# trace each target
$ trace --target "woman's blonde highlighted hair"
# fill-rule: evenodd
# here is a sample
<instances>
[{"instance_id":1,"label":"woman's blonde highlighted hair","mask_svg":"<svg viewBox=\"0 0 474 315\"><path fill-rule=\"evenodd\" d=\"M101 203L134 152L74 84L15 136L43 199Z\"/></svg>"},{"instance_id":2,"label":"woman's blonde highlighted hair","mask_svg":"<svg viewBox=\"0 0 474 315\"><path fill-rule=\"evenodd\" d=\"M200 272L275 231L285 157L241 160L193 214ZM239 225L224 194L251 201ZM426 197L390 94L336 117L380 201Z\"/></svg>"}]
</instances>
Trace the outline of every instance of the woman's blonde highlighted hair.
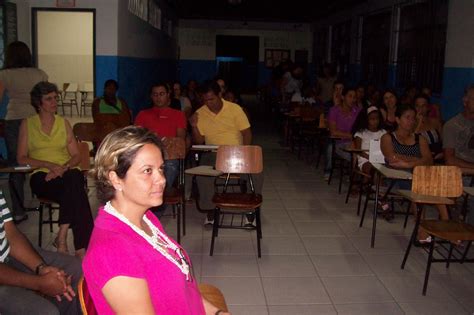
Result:
<instances>
[{"instance_id":1,"label":"woman's blonde highlighted hair","mask_svg":"<svg viewBox=\"0 0 474 315\"><path fill-rule=\"evenodd\" d=\"M109 172L114 171L119 178L125 178L127 172L133 162L138 151L146 144L151 144L156 145L162 153L163 151L161 142L154 133L145 128L134 126L129 126L115 130L107 135L102 142L95 156L94 167L90 172L96 183L97 197L101 203L105 203L115 197L115 190L109 179Z\"/></svg>"}]
</instances>

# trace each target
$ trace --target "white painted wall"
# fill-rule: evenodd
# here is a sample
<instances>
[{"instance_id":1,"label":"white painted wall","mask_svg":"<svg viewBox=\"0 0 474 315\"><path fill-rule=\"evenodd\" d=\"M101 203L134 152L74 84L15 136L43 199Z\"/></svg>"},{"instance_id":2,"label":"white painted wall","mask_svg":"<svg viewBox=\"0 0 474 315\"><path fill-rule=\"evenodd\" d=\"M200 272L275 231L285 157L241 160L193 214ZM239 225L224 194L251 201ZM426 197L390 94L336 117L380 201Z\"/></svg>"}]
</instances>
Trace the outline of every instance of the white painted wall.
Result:
<instances>
[{"instance_id":1,"label":"white painted wall","mask_svg":"<svg viewBox=\"0 0 474 315\"><path fill-rule=\"evenodd\" d=\"M93 15L89 12L69 12L39 11L37 16L38 26L38 66L46 72L49 77L49 81L54 82L61 86L66 82L74 82L79 84L79 88L83 88L85 82L93 82Z\"/></svg>"},{"instance_id":2,"label":"white painted wall","mask_svg":"<svg viewBox=\"0 0 474 315\"><path fill-rule=\"evenodd\" d=\"M309 24L279 23L249 22L198 20L180 20L178 33L180 52L180 59L195 60L215 60L216 42L216 35L251 36L255 36L259 37L259 61L264 62L264 50L270 48L290 49L294 60L294 50L301 50L305 49L309 51L309 61L312 57L312 37Z\"/></svg>"},{"instance_id":3,"label":"white painted wall","mask_svg":"<svg viewBox=\"0 0 474 315\"><path fill-rule=\"evenodd\" d=\"M96 55L117 55L118 39L118 21L117 17L118 11L118 3L127 2L126 0L76 0L76 9L89 9L93 8L96 9ZM18 35L18 39L25 42L31 47L31 8L56 8L56 0L10 0L10 2L16 3L17 7Z\"/></svg>"},{"instance_id":4,"label":"white painted wall","mask_svg":"<svg viewBox=\"0 0 474 315\"><path fill-rule=\"evenodd\" d=\"M153 27L147 22L132 14L128 10L128 0L120 0L118 6L118 28L115 33L118 37L118 55L121 56L141 58L176 59L176 38L170 37L164 32ZM166 8L162 5L162 17L166 15Z\"/></svg>"}]
</instances>

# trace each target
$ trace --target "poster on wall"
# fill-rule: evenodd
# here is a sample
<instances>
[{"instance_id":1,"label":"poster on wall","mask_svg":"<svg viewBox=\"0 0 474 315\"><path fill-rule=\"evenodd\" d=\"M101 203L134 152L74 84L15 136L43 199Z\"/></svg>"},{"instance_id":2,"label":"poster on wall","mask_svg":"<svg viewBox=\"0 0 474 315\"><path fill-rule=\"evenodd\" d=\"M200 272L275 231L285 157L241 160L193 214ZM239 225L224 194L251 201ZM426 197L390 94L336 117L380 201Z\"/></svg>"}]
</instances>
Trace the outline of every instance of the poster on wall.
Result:
<instances>
[{"instance_id":1,"label":"poster on wall","mask_svg":"<svg viewBox=\"0 0 474 315\"><path fill-rule=\"evenodd\" d=\"M56 3L56 7L63 8L71 8L75 7L75 0L57 0Z\"/></svg>"}]
</instances>

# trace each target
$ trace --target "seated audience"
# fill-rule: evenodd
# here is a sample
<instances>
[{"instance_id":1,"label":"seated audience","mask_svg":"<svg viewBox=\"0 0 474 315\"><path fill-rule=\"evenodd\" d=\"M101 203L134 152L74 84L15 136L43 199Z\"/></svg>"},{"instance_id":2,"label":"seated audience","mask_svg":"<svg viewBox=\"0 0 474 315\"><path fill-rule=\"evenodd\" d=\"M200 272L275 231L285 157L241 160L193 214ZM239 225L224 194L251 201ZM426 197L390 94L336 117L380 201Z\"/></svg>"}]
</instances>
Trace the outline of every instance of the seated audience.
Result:
<instances>
[{"instance_id":1,"label":"seated audience","mask_svg":"<svg viewBox=\"0 0 474 315\"><path fill-rule=\"evenodd\" d=\"M171 102L171 97L169 88L166 83L158 83L151 87L150 99L151 98L153 107L139 112L135 120L135 125L147 128L155 133L159 138L168 137L179 137L185 139L186 135L186 119L183 111L170 108ZM166 180L167 181L166 186L168 188L172 187L178 175L179 169L179 164L178 160L167 160L164 164L164 168Z\"/></svg>"},{"instance_id":2,"label":"seated audience","mask_svg":"<svg viewBox=\"0 0 474 315\"><path fill-rule=\"evenodd\" d=\"M440 121L441 123L442 119L442 118L440 106L439 104L431 103L428 105L428 109L429 113L428 114L430 118L436 119ZM421 93L428 96L430 99L432 96L432 90L428 87L423 87Z\"/></svg>"},{"instance_id":3,"label":"seated audience","mask_svg":"<svg viewBox=\"0 0 474 315\"><path fill-rule=\"evenodd\" d=\"M382 103L380 107L382 113L383 119L383 127L388 131L394 131L396 127L396 117L395 113L397 109L398 102L398 98L396 93L393 89L388 89L383 92L382 98Z\"/></svg>"},{"instance_id":4,"label":"seated audience","mask_svg":"<svg viewBox=\"0 0 474 315\"><path fill-rule=\"evenodd\" d=\"M321 75L317 79L317 84L320 91L320 97L323 102L326 103L331 101L333 96L334 89L335 83L337 79L336 72L333 65L329 64L330 63L325 63L322 68Z\"/></svg>"},{"instance_id":5,"label":"seated audience","mask_svg":"<svg viewBox=\"0 0 474 315\"><path fill-rule=\"evenodd\" d=\"M30 182L32 193L41 198L46 198L58 203L60 207L59 214L59 231L54 243L59 252L67 253L67 234L70 226L73 232L76 255L82 257L88 244L93 226L91 210L85 188L85 179L78 166L81 158L77 143L69 123L66 119L56 114L57 108L57 88L53 83L41 82L34 86L31 92L31 103L38 114L23 120L21 124L18 146L17 159L21 164L27 164L37 168L31 175Z\"/></svg>"},{"instance_id":6,"label":"seated audience","mask_svg":"<svg viewBox=\"0 0 474 315\"><path fill-rule=\"evenodd\" d=\"M111 131L131 124L131 113L125 101L122 98L115 96L119 88L118 83L114 80L107 80L104 85L104 95L95 99L92 105L92 115L95 124L102 126L108 124L113 125L113 130L111 126Z\"/></svg>"},{"instance_id":7,"label":"seated audience","mask_svg":"<svg viewBox=\"0 0 474 315\"><path fill-rule=\"evenodd\" d=\"M4 315L21 314L80 314L80 308L75 289L82 273L80 260L75 257L56 253L33 247L23 233L19 231L13 222L13 218L8 208L2 191L0 191L0 313Z\"/></svg>"},{"instance_id":8,"label":"seated audience","mask_svg":"<svg viewBox=\"0 0 474 315\"><path fill-rule=\"evenodd\" d=\"M180 110L185 113L186 118L190 117L192 113L192 107L190 99L183 94L182 88L180 83L178 82L174 82L173 85L173 98L179 100L180 104Z\"/></svg>"},{"instance_id":9,"label":"seated audience","mask_svg":"<svg viewBox=\"0 0 474 315\"><path fill-rule=\"evenodd\" d=\"M443 130L443 141L444 157L447 165L454 165L461 168L474 169L474 85L471 85L466 88L463 99L463 104L464 108L462 112L458 114L445 123ZM470 196L469 210L467 222L474 225L474 198ZM467 186L472 186L472 178L468 177L463 177L464 185Z\"/></svg>"},{"instance_id":10,"label":"seated audience","mask_svg":"<svg viewBox=\"0 0 474 315\"><path fill-rule=\"evenodd\" d=\"M427 141L424 137L414 133L416 121L416 110L410 105L402 105L398 106L395 114L397 127L396 130L386 134L381 139L381 149L386 161L387 165L394 168L405 169L411 169L419 165L433 165L432 155ZM415 243L416 246L425 245L431 242L431 238L421 229L418 230L418 239ZM446 220L449 218L447 208L441 205L438 209L441 219ZM406 181L397 182L397 189L411 190L411 183ZM412 204L412 211L415 212L415 208Z\"/></svg>"},{"instance_id":11,"label":"seated audience","mask_svg":"<svg viewBox=\"0 0 474 315\"><path fill-rule=\"evenodd\" d=\"M111 132L103 141L95 158L95 167L92 173L96 181L98 199L106 206L100 208L91 240L90 247L83 262L84 274L93 302L99 314L228 314L221 311L201 296L197 286L197 282L192 273L192 267L189 257L182 247L168 236L157 218L148 209L161 205L166 181L163 172L163 153L160 142L155 134L143 128L132 126Z\"/></svg>"},{"instance_id":12,"label":"seated audience","mask_svg":"<svg viewBox=\"0 0 474 315\"><path fill-rule=\"evenodd\" d=\"M376 106L371 106L366 109L362 109L356 119L352 128L353 139L354 146L356 149L369 150L371 140L380 140L381 138L386 132L381 126L382 118L380 110ZM369 157L368 153L364 152L357 156L357 162L359 169L368 174L372 173L372 165L368 162Z\"/></svg>"},{"instance_id":13,"label":"seated audience","mask_svg":"<svg viewBox=\"0 0 474 315\"><path fill-rule=\"evenodd\" d=\"M338 138L335 143L335 150L336 154L348 161L350 161L350 154L341 150L351 143L352 136L351 131L355 120L361 109L356 103L356 91L352 88L345 88L342 93L341 105L335 105L329 110L328 121L329 129L331 137ZM331 150L328 154L327 158L329 161L332 153L332 147Z\"/></svg>"},{"instance_id":14,"label":"seated audience","mask_svg":"<svg viewBox=\"0 0 474 315\"><path fill-rule=\"evenodd\" d=\"M221 145L250 145L252 140L252 134L250 124L246 115L240 106L222 99L218 96L220 89L215 81L206 81L201 88L205 105L198 109L190 119L190 123L192 127L193 142L196 144ZM199 192L199 198L198 207L209 213L207 223L212 223L212 213L216 205L212 204L212 199L214 192L214 178L201 176L197 176L197 181ZM201 154L200 164L214 166L216 157L215 153ZM263 184L263 176L254 176L255 188L258 194L260 192Z\"/></svg>"},{"instance_id":15,"label":"seated audience","mask_svg":"<svg viewBox=\"0 0 474 315\"><path fill-rule=\"evenodd\" d=\"M441 135L442 127L440 121L436 119L429 117L429 100L428 96L422 94L415 97L416 121L415 133L422 135L427 141L435 161L441 161L443 156L442 153L442 146Z\"/></svg>"},{"instance_id":16,"label":"seated audience","mask_svg":"<svg viewBox=\"0 0 474 315\"><path fill-rule=\"evenodd\" d=\"M365 86L363 84L359 84L356 88L356 102L359 108L367 108L368 106L368 104L366 98Z\"/></svg>"}]
</instances>

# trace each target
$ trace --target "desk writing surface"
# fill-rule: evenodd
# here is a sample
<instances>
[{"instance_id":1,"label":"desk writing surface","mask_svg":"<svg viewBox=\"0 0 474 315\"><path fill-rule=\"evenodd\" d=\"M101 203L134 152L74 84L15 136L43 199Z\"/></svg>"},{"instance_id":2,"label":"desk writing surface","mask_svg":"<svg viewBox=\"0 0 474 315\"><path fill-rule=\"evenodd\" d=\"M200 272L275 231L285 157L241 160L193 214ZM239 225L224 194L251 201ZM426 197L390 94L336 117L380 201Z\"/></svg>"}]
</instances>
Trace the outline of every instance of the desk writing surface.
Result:
<instances>
[{"instance_id":1,"label":"desk writing surface","mask_svg":"<svg viewBox=\"0 0 474 315\"><path fill-rule=\"evenodd\" d=\"M412 173L406 170L395 169L391 168L388 167L383 164L377 163L372 163L373 167L385 177L393 179L411 180L412 178Z\"/></svg>"},{"instance_id":2,"label":"desk writing surface","mask_svg":"<svg viewBox=\"0 0 474 315\"><path fill-rule=\"evenodd\" d=\"M204 176L210 176L215 177L219 176L223 174L222 172L214 169L213 166L203 165L191 168L185 170L185 174L191 175Z\"/></svg>"},{"instance_id":3,"label":"desk writing surface","mask_svg":"<svg viewBox=\"0 0 474 315\"><path fill-rule=\"evenodd\" d=\"M29 173L37 169L37 167L34 167L22 165L22 166L0 168L0 173Z\"/></svg>"},{"instance_id":4,"label":"desk writing surface","mask_svg":"<svg viewBox=\"0 0 474 315\"><path fill-rule=\"evenodd\" d=\"M474 187L464 187L463 189L465 193L466 193L471 196L474 196Z\"/></svg>"},{"instance_id":5,"label":"desk writing surface","mask_svg":"<svg viewBox=\"0 0 474 315\"><path fill-rule=\"evenodd\" d=\"M193 150L200 151L212 151L217 150L219 146L217 145L192 145L191 149Z\"/></svg>"}]
</instances>

